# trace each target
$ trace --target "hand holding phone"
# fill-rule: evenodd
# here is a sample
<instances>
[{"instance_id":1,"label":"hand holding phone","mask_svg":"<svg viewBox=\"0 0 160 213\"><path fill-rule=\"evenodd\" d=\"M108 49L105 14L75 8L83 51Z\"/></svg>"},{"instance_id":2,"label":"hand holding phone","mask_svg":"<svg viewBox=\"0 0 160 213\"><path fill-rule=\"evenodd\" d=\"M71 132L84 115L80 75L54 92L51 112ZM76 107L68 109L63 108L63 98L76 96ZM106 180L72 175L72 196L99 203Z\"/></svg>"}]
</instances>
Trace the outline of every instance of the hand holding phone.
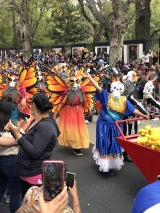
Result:
<instances>
[{"instance_id":1,"label":"hand holding phone","mask_svg":"<svg viewBox=\"0 0 160 213\"><path fill-rule=\"evenodd\" d=\"M46 201L50 201L54 198L63 190L64 184L64 162L62 161L44 161L42 166L43 180L43 188L44 200Z\"/></svg>"},{"instance_id":2,"label":"hand holding phone","mask_svg":"<svg viewBox=\"0 0 160 213\"><path fill-rule=\"evenodd\" d=\"M75 177L75 173L73 173L67 172L66 175L66 185L67 187L71 187L72 188L74 184Z\"/></svg>"},{"instance_id":3,"label":"hand holding phone","mask_svg":"<svg viewBox=\"0 0 160 213\"><path fill-rule=\"evenodd\" d=\"M16 126L17 126L19 115L19 111L16 105L14 103L11 109L11 122Z\"/></svg>"}]
</instances>

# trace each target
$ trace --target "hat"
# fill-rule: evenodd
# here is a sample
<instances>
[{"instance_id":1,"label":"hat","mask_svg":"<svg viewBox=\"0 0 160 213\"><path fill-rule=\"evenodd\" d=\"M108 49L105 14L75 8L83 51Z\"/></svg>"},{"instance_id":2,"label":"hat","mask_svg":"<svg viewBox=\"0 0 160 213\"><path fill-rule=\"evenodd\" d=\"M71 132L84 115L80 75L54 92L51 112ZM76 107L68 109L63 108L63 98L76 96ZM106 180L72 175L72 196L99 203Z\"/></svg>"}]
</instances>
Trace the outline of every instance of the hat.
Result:
<instances>
[{"instance_id":1,"label":"hat","mask_svg":"<svg viewBox=\"0 0 160 213\"><path fill-rule=\"evenodd\" d=\"M110 66L107 64L103 67L108 68Z\"/></svg>"},{"instance_id":2,"label":"hat","mask_svg":"<svg viewBox=\"0 0 160 213\"><path fill-rule=\"evenodd\" d=\"M140 213L144 212L149 213L159 213L160 211L160 182L158 179L157 181L150 184L149 184L141 189L136 196L136 197L133 204L131 211L131 213Z\"/></svg>"},{"instance_id":3,"label":"hat","mask_svg":"<svg viewBox=\"0 0 160 213\"><path fill-rule=\"evenodd\" d=\"M104 61L105 60L101 59L98 61L100 65L104 65Z\"/></svg>"}]
</instances>

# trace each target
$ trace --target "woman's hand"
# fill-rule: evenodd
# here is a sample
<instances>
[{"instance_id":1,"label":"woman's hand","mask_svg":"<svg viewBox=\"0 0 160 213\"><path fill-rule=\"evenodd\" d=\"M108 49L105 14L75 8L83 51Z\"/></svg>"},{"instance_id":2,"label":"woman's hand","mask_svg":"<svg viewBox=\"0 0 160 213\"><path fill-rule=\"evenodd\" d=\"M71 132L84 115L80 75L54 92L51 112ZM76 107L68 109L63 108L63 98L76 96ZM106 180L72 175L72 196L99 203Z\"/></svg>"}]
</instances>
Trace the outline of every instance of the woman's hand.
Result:
<instances>
[{"instance_id":1,"label":"woman's hand","mask_svg":"<svg viewBox=\"0 0 160 213\"><path fill-rule=\"evenodd\" d=\"M90 74L88 72L84 72L86 73L83 73L82 77L86 78L90 78L91 79L92 78Z\"/></svg>"},{"instance_id":2,"label":"woman's hand","mask_svg":"<svg viewBox=\"0 0 160 213\"><path fill-rule=\"evenodd\" d=\"M20 127L21 129L20 124L20 122L17 123L17 126L13 125L13 124L10 119L9 121L5 127L5 130L8 131L12 132L12 134L13 134L15 138L19 138L21 136L20 131Z\"/></svg>"},{"instance_id":3,"label":"woman's hand","mask_svg":"<svg viewBox=\"0 0 160 213\"><path fill-rule=\"evenodd\" d=\"M78 197L77 187L76 182L74 179L74 184L72 188L70 187L68 187L69 190L73 198L74 197Z\"/></svg>"},{"instance_id":4,"label":"woman's hand","mask_svg":"<svg viewBox=\"0 0 160 213\"><path fill-rule=\"evenodd\" d=\"M45 201L43 196L43 192L41 195L39 199L40 213L63 213L68 203L68 199L67 186L65 186L61 193L58 195L52 200L48 202Z\"/></svg>"},{"instance_id":5,"label":"woman's hand","mask_svg":"<svg viewBox=\"0 0 160 213\"><path fill-rule=\"evenodd\" d=\"M73 199L73 212L80 213L81 213L80 202L79 201L77 189L76 181L74 179L74 184L72 188L70 187L69 186L69 190Z\"/></svg>"},{"instance_id":6,"label":"woman's hand","mask_svg":"<svg viewBox=\"0 0 160 213\"><path fill-rule=\"evenodd\" d=\"M146 119L150 119L150 116L148 115L144 115L142 116Z\"/></svg>"},{"instance_id":7,"label":"woman's hand","mask_svg":"<svg viewBox=\"0 0 160 213\"><path fill-rule=\"evenodd\" d=\"M26 107L26 99L24 98L23 97L20 103L20 107L23 109L27 108Z\"/></svg>"}]
</instances>

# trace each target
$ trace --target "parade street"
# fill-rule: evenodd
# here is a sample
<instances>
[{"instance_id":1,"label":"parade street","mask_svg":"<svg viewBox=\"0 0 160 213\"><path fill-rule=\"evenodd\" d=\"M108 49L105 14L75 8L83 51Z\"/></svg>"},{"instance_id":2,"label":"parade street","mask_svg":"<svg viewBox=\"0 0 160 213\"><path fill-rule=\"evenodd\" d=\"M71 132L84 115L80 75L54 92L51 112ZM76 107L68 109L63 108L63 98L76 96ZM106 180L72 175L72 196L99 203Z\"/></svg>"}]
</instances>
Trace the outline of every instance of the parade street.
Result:
<instances>
[{"instance_id":1,"label":"parade street","mask_svg":"<svg viewBox=\"0 0 160 213\"><path fill-rule=\"evenodd\" d=\"M82 213L119 213L129 213L136 195L141 188L145 186L149 183L143 175L139 170L134 164L135 163L124 162L124 165L120 171L116 173L113 177L109 177L107 173L103 173L98 171L98 167L96 166L94 161L92 157L92 147L95 142L96 134L96 121L97 117L98 116L94 115L93 121L87 125L89 131L91 142L90 148L82 151L84 156L76 156L71 148L67 148L61 147L57 145L53 152L53 160L62 160L67 164L68 171L76 173L76 179L78 188L78 192L82 211ZM139 128L142 128L146 125L150 125L153 127L159 126L159 120L146 120L141 124L139 124ZM0 212L9 213L8 205L3 198L3 203L1 204L1 208ZM71 198L70 201L71 204Z\"/></svg>"}]
</instances>

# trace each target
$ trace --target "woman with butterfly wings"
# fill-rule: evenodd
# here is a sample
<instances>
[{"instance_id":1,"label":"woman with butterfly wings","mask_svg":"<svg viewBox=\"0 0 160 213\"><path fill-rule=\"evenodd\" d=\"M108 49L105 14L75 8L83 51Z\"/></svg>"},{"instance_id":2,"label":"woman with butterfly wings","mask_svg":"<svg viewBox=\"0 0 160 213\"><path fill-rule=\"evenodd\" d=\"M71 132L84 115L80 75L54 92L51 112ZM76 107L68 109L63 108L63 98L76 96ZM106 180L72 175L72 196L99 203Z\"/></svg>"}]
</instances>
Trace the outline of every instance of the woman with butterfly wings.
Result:
<instances>
[{"instance_id":1,"label":"woman with butterfly wings","mask_svg":"<svg viewBox=\"0 0 160 213\"><path fill-rule=\"evenodd\" d=\"M52 111L55 115L60 114L59 123L59 128L61 133L58 139L60 145L65 146L65 147L70 146L74 149L74 153L79 156L83 155L81 151L82 148L88 148L90 140L88 130L85 121L84 117L84 113L90 113L94 106L94 96L93 94L96 90L88 78L83 81L74 77L70 78L67 83L66 83L56 75L53 74L46 77L46 81L48 90L52 93L50 100L54 106ZM99 81L99 77L94 77L95 81Z\"/></svg>"}]
</instances>

